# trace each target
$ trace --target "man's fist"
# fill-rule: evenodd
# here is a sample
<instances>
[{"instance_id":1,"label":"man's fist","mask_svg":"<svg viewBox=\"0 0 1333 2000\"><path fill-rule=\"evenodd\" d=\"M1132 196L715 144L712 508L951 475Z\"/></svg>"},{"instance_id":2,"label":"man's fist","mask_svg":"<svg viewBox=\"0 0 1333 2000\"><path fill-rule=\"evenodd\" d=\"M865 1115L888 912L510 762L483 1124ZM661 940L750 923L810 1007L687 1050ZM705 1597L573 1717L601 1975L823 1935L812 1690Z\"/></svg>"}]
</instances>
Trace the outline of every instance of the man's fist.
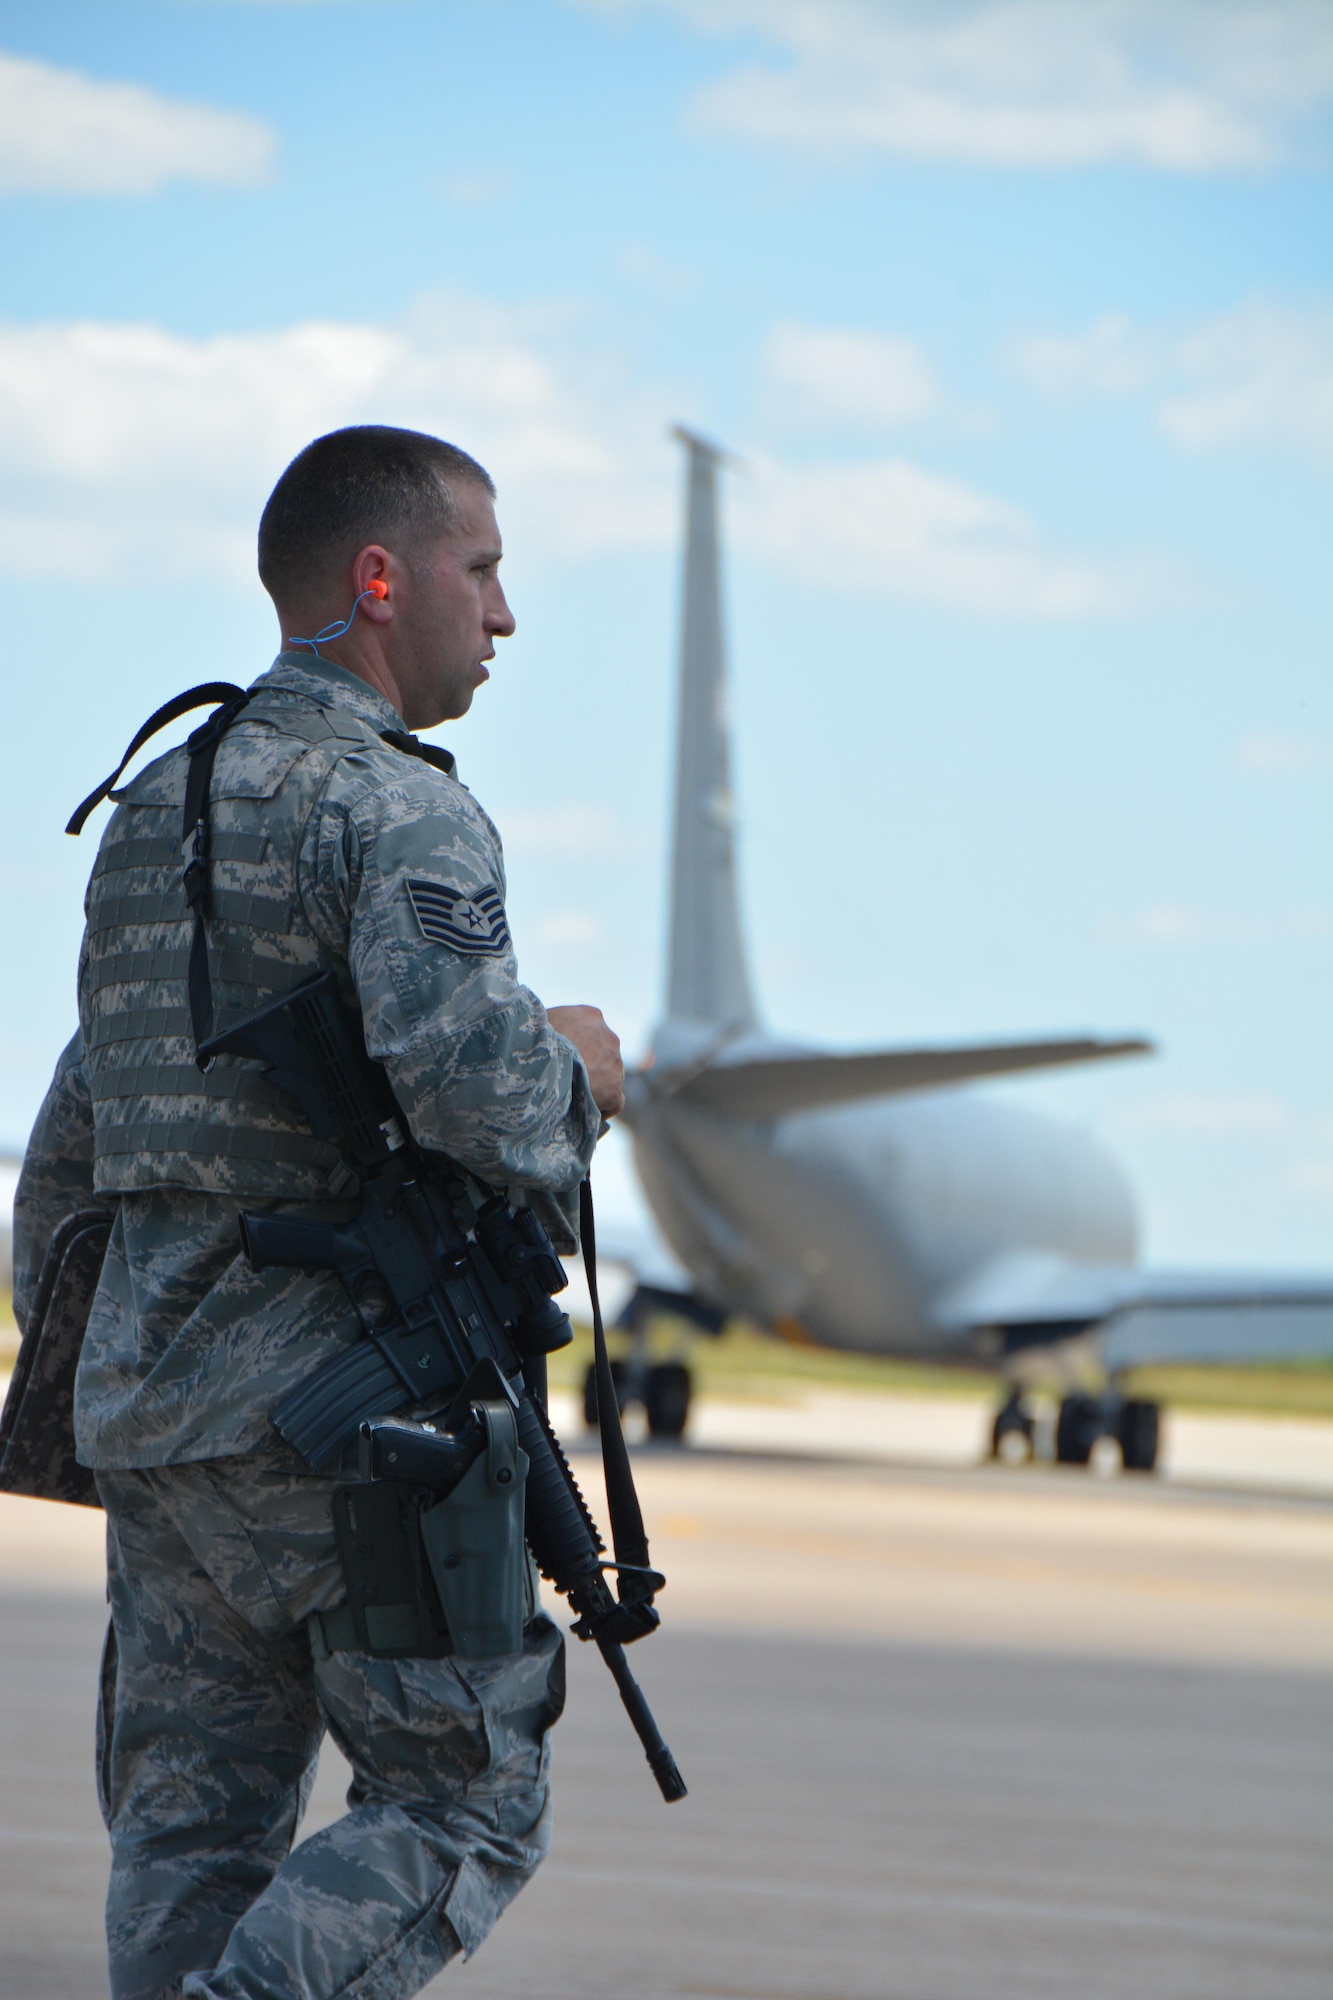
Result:
<instances>
[{"instance_id":1,"label":"man's fist","mask_svg":"<svg viewBox=\"0 0 1333 2000\"><path fill-rule=\"evenodd\" d=\"M577 1048L585 1064L595 1102L604 1116L611 1119L624 1107L624 1074L619 1038L607 1024L600 1010L592 1006L574 1005L547 1009L548 1019L554 1030Z\"/></svg>"}]
</instances>

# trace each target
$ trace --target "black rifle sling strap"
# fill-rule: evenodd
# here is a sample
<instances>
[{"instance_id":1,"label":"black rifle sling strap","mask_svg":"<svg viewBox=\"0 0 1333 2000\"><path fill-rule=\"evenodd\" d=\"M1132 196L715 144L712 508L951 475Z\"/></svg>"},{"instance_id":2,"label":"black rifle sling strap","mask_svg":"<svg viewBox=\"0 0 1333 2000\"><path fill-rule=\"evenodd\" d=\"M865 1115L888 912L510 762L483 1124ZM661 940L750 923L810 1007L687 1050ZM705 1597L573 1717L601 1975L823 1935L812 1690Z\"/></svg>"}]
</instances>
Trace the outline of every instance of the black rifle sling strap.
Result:
<instances>
[{"instance_id":1,"label":"black rifle sling strap","mask_svg":"<svg viewBox=\"0 0 1333 2000\"><path fill-rule=\"evenodd\" d=\"M379 731L383 740L400 751L424 761L449 776L453 777L456 767L456 761L451 752L441 746L424 743L419 738L403 729L390 728Z\"/></svg>"},{"instance_id":2,"label":"black rifle sling strap","mask_svg":"<svg viewBox=\"0 0 1333 2000\"><path fill-rule=\"evenodd\" d=\"M214 761L223 735L246 706L251 696L224 683L193 693L203 697L230 696L187 740L189 763L183 819L182 846L188 845L188 858L182 877L186 900L195 920L188 971L188 998L198 1066L207 1071L214 1059L200 1057L197 1050L214 1035L214 1014L205 925L210 912L210 789ZM452 776L454 767L453 755L443 748L424 744L404 730L380 730L382 739L400 751L421 759ZM185 696L158 713L164 719L184 711ZM125 761L145 734L141 732ZM162 726L153 717L151 726Z\"/></svg>"},{"instance_id":3,"label":"black rifle sling strap","mask_svg":"<svg viewBox=\"0 0 1333 2000\"><path fill-rule=\"evenodd\" d=\"M213 1011L204 923L208 910L209 794L213 764L221 737L249 701L249 694L230 683L206 683L181 693L155 711L136 733L115 770L79 806L66 825L66 832L77 837L93 810L111 794L127 764L155 733L191 710L212 703L221 704L207 722L193 732L187 742L189 761L183 818L182 847L189 854L181 876L187 905L195 920L188 971L188 997L196 1049L212 1033Z\"/></svg>"},{"instance_id":4,"label":"black rifle sling strap","mask_svg":"<svg viewBox=\"0 0 1333 2000\"><path fill-rule=\"evenodd\" d=\"M229 683L208 683L192 688L173 698L153 713L135 735L115 770L78 806L64 830L73 837L79 835L92 811L110 795L129 761L154 734L193 709L212 703L229 703L242 697L244 691Z\"/></svg>"},{"instance_id":5,"label":"black rifle sling strap","mask_svg":"<svg viewBox=\"0 0 1333 2000\"><path fill-rule=\"evenodd\" d=\"M213 1035L214 1013L205 924L210 911L210 792L213 767L222 737L250 700L249 694L233 689L233 696L187 739L189 760L182 826L182 851L188 855L181 877L186 900L194 921L186 986L198 1068L209 1069L213 1059L200 1056L199 1049Z\"/></svg>"},{"instance_id":6,"label":"black rifle sling strap","mask_svg":"<svg viewBox=\"0 0 1333 2000\"><path fill-rule=\"evenodd\" d=\"M633 1572L650 1572L648 1543L622 1427L607 1345L598 1291L594 1211L590 1182L585 1178L579 1189L580 1242L593 1312L595 1372L598 1422L613 1546L617 1565L630 1573L623 1580L629 1587L618 1594L632 1598L643 1594L633 1588Z\"/></svg>"},{"instance_id":7,"label":"black rifle sling strap","mask_svg":"<svg viewBox=\"0 0 1333 2000\"><path fill-rule=\"evenodd\" d=\"M115 770L79 805L67 824L66 833L77 836L96 807L111 794L127 764L153 735L191 710L212 703L221 704L207 721L192 733L187 742L189 761L181 843L186 855L182 881L188 907L194 919L187 987L195 1049L212 1035L214 1024L205 924L209 911L210 788L213 766L221 738L247 704L251 696L231 683L206 683L181 693L157 709L136 733ZM405 730L389 729L379 732L390 746L427 762L451 776L456 762L448 750L421 742ZM201 1069L210 1066L195 1055Z\"/></svg>"}]
</instances>

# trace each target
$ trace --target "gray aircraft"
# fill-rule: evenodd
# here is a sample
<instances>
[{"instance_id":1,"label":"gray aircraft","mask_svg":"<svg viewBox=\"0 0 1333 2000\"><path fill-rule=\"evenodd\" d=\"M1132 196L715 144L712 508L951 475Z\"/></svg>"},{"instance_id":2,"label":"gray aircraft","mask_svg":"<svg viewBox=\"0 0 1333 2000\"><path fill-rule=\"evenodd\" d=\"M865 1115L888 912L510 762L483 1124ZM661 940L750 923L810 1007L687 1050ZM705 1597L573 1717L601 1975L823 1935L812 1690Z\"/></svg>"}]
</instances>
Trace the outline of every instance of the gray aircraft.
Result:
<instances>
[{"instance_id":1,"label":"gray aircraft","mask_svg":"<svg viewBox=\"0 0 1333 2000\"><path fill-rule=\"evenodd\" d=\"M1333 1353L1333 1281L1157 1273L1137 1267L1135 1203L1118 1165L1084 1134L992 1100L966 1084L982 1079L1149 1052L1146 1040L1076 1037L1012 1044L822 1053L776 1040L761 1029L741 940L726 718L717 513L718 448L682 429L688 474L667 1010L646 1063L629 1076L625 1114L638 1176L655 1221L687 1277L664 1285L646 1263L620 1323L635 1336L621 1375L627 1400L642 1399L654 1434L682 1434L691 1384L684 1362L649 1365L646 1329L664 1310L714 1333L733 1315L840 1350L992 1368L1010 1383L994 1427L995 1448L1009 1458L1031 1452L1034 1424L1025 1391L1042 1378L1065 1385L1054 1441L1059 1460L1086 1464L1102 1436L1116 1439L1126 1468L1152 1470L1158 1451L1158 1406L1122 1394L1118 1378L1136 1362ZM1107 1385L1095 1394L1083 1386L1094 1369Z\"/></svg>"}]
</instances>

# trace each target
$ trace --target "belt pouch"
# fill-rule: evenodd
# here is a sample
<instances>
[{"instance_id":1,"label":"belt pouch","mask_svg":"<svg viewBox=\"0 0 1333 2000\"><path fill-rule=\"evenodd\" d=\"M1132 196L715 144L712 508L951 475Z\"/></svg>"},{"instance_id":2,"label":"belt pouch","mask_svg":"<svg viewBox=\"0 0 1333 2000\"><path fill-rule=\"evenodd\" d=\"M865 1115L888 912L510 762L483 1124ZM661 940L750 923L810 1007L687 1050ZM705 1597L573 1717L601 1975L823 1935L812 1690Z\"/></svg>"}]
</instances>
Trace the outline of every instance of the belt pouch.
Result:
<instances>
[{"instance_id":1,"label":"belt pouch","mask_svg":"<svg viewBox=\"0 0 1333 2000\"><path fill-rule=\"evenodd\" d=\"M467 1658L491 1658L518 1652L531 1603L529 1567L525 1543L524 1507L528 1457L519 1447L515 1414L508 1402L477 1402L471 1406L486 1435L486 1448L455 1487L421 1515L421 1538L457 1654Z\"/></svg>"}]
</instances>

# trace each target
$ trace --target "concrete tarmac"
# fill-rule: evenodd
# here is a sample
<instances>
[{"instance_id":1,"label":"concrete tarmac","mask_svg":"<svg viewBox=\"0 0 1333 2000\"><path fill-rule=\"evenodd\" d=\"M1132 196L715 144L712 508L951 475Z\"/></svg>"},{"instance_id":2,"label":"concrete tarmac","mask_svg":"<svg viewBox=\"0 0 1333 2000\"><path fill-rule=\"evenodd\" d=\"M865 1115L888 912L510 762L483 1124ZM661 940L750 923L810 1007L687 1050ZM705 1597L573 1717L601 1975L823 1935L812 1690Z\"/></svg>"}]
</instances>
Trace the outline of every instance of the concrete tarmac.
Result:
<instances>
[{"instance_id":1,"label":"concrete tarmac","mask_svg":"<svg viewBox=\"0 0 1333 2000\"><path fill-rule=\"evenodd\" d=\"M1072 1473L926 1470L645 1451L638 1463L655 1555L670 1575L663 1634L635 1649L635 1666L692 1789L687 1802L662 1805L599 1659L574 1649L568 1712L557 1733L555 1855L471 1965L450 1969L429 1991L475 2000L1068 2000L1324 2000L1333 1986L1333 1928L1326 1894L1333 1840L1333 1720L1328 1677L1333 1520L1311 1501L1193 1493ZM0 1498L0 2000L87 2000L105 1992L99 1924L107 1858L91 1778L92 1707L102 1623L99 1516ZM346 1770L326 1748L307 1827L340 1812Z\"/></svg>"}]
</instances>

